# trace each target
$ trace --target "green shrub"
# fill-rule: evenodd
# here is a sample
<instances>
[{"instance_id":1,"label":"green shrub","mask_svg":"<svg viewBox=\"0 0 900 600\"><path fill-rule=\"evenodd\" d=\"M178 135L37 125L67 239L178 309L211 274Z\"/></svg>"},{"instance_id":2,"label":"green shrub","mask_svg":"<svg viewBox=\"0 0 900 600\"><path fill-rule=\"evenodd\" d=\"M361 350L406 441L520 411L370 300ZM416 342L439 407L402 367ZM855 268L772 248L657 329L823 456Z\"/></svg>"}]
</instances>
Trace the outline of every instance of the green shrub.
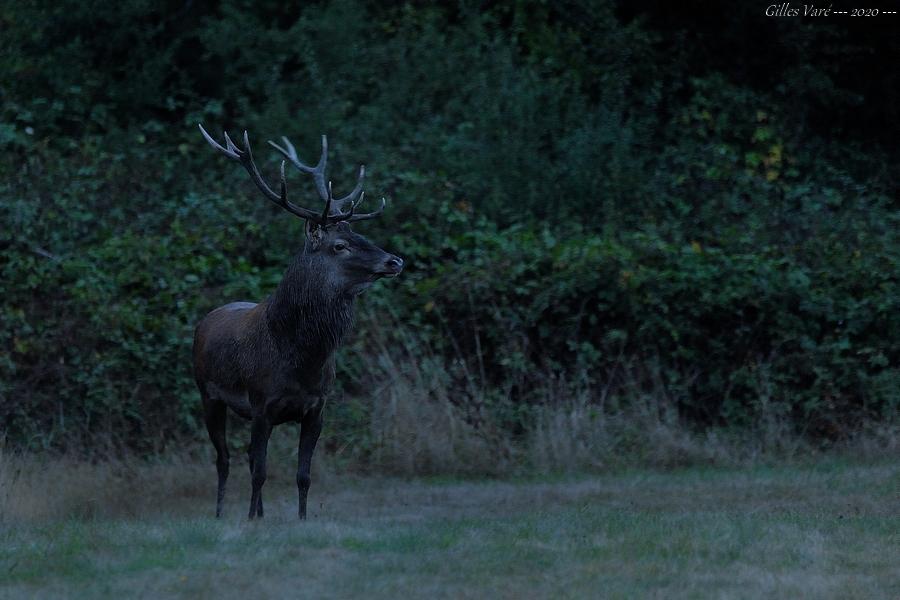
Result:
<instances>
[{"instance_id":1,"label":"green shrub","mask_svg":"<svg viewBox=\"0 0 900 600\"><path fill-rule=\"evenodd\" d=\"M205 312L231 299L260 300L273 288L301 239L303 227L257 196L242 170L204 146L195 125L250 131L258 161L270 177L277 167L263 140L288 132L303 156L314 155L320 132L331 136L331 173L338 191L351 184L354 165L367 162L370 195L390 197L386 216L359 229L408 261L404 277L378 287L362 299L356 337L341 355L342 426L358 427L372 383L391 384L389 368L373 357L393 352L394 360L425 360L452 402L497 413L510 430L521 430L550 380L593 391L636 386L668 396L687 424L743 427L774 414L813 438L848 435L870 419L896 419L898 403L898 220L891 93L868 98L883 112L884 130L869 128L853 139L850 116L833 116L839 142L822 123L821 97L836 106L855 106L850 70L865 56L853 31L830 30L846 56L817 71L775 70L772 85L741 79L715 55L699 65L708 37L696 41L609 1L573 7L536 1L475 9L411 3L398 7L348 0L294 6L271 2L157 3L129 0L112 11L96 4L6 5L0 11L4 32L0 66L7 75L0 98L0 212L4 226L0 236L0 417L7 441L17 446L88 447L103 442L151 450L202 430L190 369L191 328ZM816 54L801 32L777 29L778 45ZM292 175L289 184L299 202L309 198L310 183Z\"/></svg>"}]
</instances>

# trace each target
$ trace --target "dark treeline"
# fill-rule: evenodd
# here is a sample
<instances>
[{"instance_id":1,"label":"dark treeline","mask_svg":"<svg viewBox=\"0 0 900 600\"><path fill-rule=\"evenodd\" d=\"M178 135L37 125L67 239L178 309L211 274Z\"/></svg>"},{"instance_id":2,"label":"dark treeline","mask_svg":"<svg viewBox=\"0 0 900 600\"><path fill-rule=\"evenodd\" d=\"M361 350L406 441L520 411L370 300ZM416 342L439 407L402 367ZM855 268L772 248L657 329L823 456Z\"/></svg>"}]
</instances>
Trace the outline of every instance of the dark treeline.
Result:
<instances>
[{"instance_id":1,"label":"dark treeline","mask_svg":"<svg viewBox=\"0 0 900 600\"><path fill-rule=\"evenodd\" d=\"M248 130L260 166L273 179L279 163L264 141L288 134L305 160L315 160L319 133L329 134L336 194L349 192L357 163L367 164L369 196L389 198L385 218L359 228L408 262L403 277L364 296L354 339L340 362L337 416L346 428L366 419L367 393L389 382L412 359L440 365L435 379L475 422L489 414L512 433L528 427L528 408L547 401L548 386L626 399L637 393L663 395L690 426L750 427L761 419L778 418L812 439L838 439L878 420L895 419L900 401L900 170L899 17L766 18L766 3L544 1L431 3L124 0L113 7L101 2L5 3L0 7L1 139L0 230L0 424L13 447L84 447L98 437L144 450L203 433L188 359L193 326L209 309L231 300L260 300L272 291L303 235L302 225L258 196L241 169L211 152L196 130L200 121L212 132ZM291 186L316 196L300 177Z\"/></svg>"}]
</instances>

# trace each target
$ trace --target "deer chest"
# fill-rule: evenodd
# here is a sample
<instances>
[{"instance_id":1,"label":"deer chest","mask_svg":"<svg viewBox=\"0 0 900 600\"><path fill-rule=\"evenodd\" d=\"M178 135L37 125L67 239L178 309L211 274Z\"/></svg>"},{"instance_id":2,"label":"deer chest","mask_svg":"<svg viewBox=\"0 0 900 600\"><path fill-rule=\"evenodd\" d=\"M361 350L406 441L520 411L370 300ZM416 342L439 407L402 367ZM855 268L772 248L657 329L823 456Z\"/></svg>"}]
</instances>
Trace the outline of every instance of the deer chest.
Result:
<instances>
[{"instance_id":1,"label":"deer chest","mask_svg":"<svg viewBox=\"0 0 900 600\"><path fill-rule=\"evenodd\" d=\"M325 396L323 392L319 391L312 393L306 390L289 388L270 398L266 403L265 411L271 422L275 424L294 421L299 422L308 412L320 410L324 406Z\"/></svg>"}]
</instances>

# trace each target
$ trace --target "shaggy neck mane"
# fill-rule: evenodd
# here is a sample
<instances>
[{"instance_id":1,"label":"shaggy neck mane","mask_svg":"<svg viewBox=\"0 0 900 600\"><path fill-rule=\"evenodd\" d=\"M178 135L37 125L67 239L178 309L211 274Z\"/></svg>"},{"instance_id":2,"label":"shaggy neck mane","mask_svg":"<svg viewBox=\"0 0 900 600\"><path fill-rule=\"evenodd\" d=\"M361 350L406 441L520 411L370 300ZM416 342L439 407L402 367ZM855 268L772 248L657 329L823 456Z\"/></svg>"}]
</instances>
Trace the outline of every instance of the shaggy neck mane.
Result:
<instances>
[{"instance_id":1,"label":"shaggy neck mane","mask_svg":"<svg viewBox=\"0 0 900 600\"><path fill-rule=\"evenodd\" d=\"M324 270L315 256L304 251L295 258L270 300L266 313L269 330L275 340L282 356L292 356L294 364L309 368L323 365L340 344L345 334L351 328L353 317L353 299L331 289Z\"/></svg>"}]
</instances>

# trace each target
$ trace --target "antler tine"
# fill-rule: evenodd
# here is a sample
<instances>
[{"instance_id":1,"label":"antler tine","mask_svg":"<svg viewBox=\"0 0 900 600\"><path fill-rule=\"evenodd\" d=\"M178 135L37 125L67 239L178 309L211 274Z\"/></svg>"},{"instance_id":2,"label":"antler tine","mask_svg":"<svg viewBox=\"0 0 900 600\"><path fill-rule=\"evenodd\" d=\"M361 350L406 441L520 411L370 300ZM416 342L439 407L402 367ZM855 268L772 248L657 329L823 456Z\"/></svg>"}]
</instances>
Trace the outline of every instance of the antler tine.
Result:
<instances>
[{"instance_id":1,"label":"antler tine","mask_svg":"<svg viewBox=\"0 0 900 600\"><path fill-rule=\"evenodd\" d=\"M365 166L360 164L360 168L357 183L354 189L347 195L339 199L336 199L335 202L339 211L343 211L344 204L349 201L351 206L350 213L351 214L363 192L365 173Z\"/></svg>"},{"instance_id":2,"label":"antler tine","mask_svg":"<svg viewBox=\"0 0 900 600\"><path fill-rule=\"evenodd\" d=\"M361 192L359 199L355 202L351 200L350 205L350 209L346 215L345 220L351 221L357 207L362 201L364 197L364 192Z\"/></svg>"},{"instance_id":3,"label":"antler tine","mask_svg":"<svg viewBox=\"0 0 900 600\"><path fill-rule=\"evenodd\" d=\"M375 218L381 215L386 205L386 201L383 197L379 208L375 211L369 213L359 214L351 214L346 220L349 222L353 222L371 219ZM361 203L361 199L357 204Z\"/></svg>"},{"instance_id":4,"label":"antler tine","mask_svg":"<svg viewBox=\"0 0 900 600\"><path fill-rule=\"evenodd\" d=\"M198 124L203 136L210 145L227 156L239 162L249 174L252 180L267 198L293 214L302 218L318 221L320 216L311 210L292 204L287 198L286 180L284 173L284 162L281 167L280 194L275 193L265 181L257 168L253 159L247 131L244 132L244 149L238 148L225 131L224 136L226 143L226 147L222 146L207 133L202 124Z\"/></svg>"},{"instance_id":5,"label":"antler tine","mask_svg":"<svg viewBox=\"0 0 900 600\"><path fill-rule=\"evenodd\" d=\"M295 149L287 137L282 136L282 140L285 145L285 149L269 139L268 143L281 153L295 165L299 170L311 173L314 169L313 167L309 167L300 162Z\"/></svg>"},{"instance_id":6,"label":"antler tine","mask_svg":"<svg viewBox=\"0 0 900 600\"><path fill-rule=\"evenodd\" d=\"M233 159L240 160L239 155L229 149L224 148L209 135L203 127L202 124L198 124L200 129L201 133L206 141L214 148L218 150ZM228 140L227 134L225 136Z\"/></svg>"},{"instance_id":7,"label":"antler tine","mask_svg":"<svg viewBox=\"0 0 900 600\"><path fill-rule=\"evenodd\" d=\"M327 196L324 209L321 218L321 222L324 224L328 222L330 216L330 212L332 203L332 186L330 180L328 183Z\"/></svg>"},{"instance_id":8,"label":"antler tine","mask_svg":"<svg viewBox=\"0 0 900 600\"><path fill-rule=\"evenodd\" d=\"M293 145L286 136L282 136L281 138L289 152L291 157L298 161L297 162L299 165L299 160L297 157L296 151ZM271 143L273 142L268 142Z\"/></svg>"},{"instance_id":9,"label":"antler tine","mask_svg":"<svg viewBox=\"0 0 900 600\"><path fill-rule=\"evenodd\" d=\"M251 146L250 147L248 132L245 130L243 135L244 149L242 150L236 146L225 131L224 136L229 150L239 155L238 159L249 173L251 178L264 193L266 196L280 204L286 203L286 198L277 194L270 188L261 175L253 160Z\"/></svg>"},{"instance_id":10,"label":"antler tine","mask_svg":"<svg viewBox=\"0 0 900 600\"><path fill-rule=\"evenodd\" d=\"M280 175L281 197L286 200L287 193L286 188L285 166L285 162L286 161L282 160L280 166Z\"/></svg>"},{"instance_id":11,"label":"antler tine","mask_svg":"<svg viewBox=\"0 0 900 600\"><path fill-rule=\"evenodd\" d=\"M226 142L227 149L233 153L240 155L242 154L242 150L232 141L227 132L228 131L222 131ZM245 129L244 135L245 143L245 147L249 147L248 142L247 133Z\"/></svg>"},{"instance_id":12,"label":"antler tine","mask_svg":"<svg viewBox=\"0 0 900 600\"><path fill-rule=\"evenodd\" d=\"M318 194L322 200L327 202L330 198L325 179L325 173L327 166L327 139L325 135L322 135L322 151L319 161L315 167L311 167L306 165L299 160L295 149L287 137L282 136L282 140L285 145L284 149L274 142L269 139L268 143L284 156L300 171L312 174Z\"/></svg>"}]
</instances>

